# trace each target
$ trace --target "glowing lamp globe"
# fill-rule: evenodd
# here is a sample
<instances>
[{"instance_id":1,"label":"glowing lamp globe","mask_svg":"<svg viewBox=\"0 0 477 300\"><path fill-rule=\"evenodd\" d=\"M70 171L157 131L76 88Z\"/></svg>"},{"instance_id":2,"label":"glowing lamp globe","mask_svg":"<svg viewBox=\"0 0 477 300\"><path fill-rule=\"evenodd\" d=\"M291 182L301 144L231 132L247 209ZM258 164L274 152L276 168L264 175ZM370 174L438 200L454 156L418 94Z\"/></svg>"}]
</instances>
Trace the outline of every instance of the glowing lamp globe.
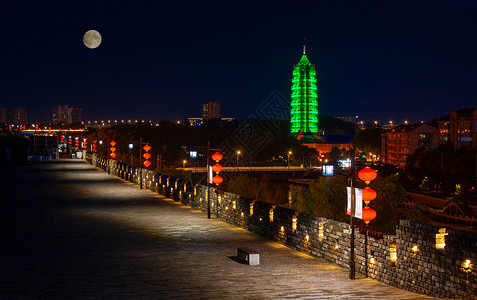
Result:
<instances>
[{"instance_id":1,"label":"glowing lamp globe","mask_svg":"<svg viewBox=\"0 0 477 300\"><path fill-rule=\"evenodd\" d=\"M213 171L217 173L220 173L223 169L223 167L219 164L215 164L212 168Z\"/></svg>"},{"instance_id":2,"label":"glowing lamp globe","mask_svg":"<svg viewBox=\"0 0 477 300\"><path fill-rule=\"evenodd\" d=\"M144 153L143 156L145 159L149 159L151 156L151 154L149 153Z\"/></svg>"},{"instance_id":3,"label":"glowing lamp globe","mask_svg":"<svg viewBox=\"0 0 477 300\"><path fill-rule=\"evenodd\" d=\"M110 150L113 152L117 150L115 147L111 147Z\"/></svg>"},{"instance_id":4,"label":"glowing lamp globe","mask_svg":"<svg viewBox=\"0 0 477 300\"><path fill-rule=\"evenodd\" d=\"M151 162L147 160L143 162L143 164L145 167L149 167L151 164Z\"/></svg>"},{"instance_id":5,"label":"glowing lamp globe","mask_svg":"<svg viewBox=\"0 0 477 300\"><path fill-rule=\"evenodd\" d=\"M151 148L152 147L148 145L144 145L143 148L146 152L150 150Z\"/></svg>"},{"instance_id":6,"label":"glowing lamp globe","mask_svg":"<svg viewBox=\"0 0 477 300\"><path fill-rule=\"evenodd\" d=\"M370 181L374 180L377 176L377 172L374 170L368 167L365 167L365 168L359 171L358 173L358 177L362 180L369 184Z\"/></svg>"},{"instance_id":7,"label":"glowing lamp globe","mask_svg":"<svg viewBox=\"0 0 477 300\"><path fill-rule=\"evenodd\" d=\"M371 208L367 207L364 207L362 210L362 220L367 224L372 220L376 218L377 214L375 210Z\"/></svg>"},{"instance_id":8,"label":"glowing lamp globe","mask_svg":"<svg viewBox=\"0 0 477 300\"><path fill-rule=\"evenodd\" d=\"M112 153L109 155L113 158L117 157L116 156L116 153Z\"/></svg>"},{"instance_id":9,"label":"glowing lamp globe","mask_svg":"<svg viewBox=\"0 0 477 300\"><path fill-rule=\"evenodd\" d=\"M217 185L221 184L223 182L223 178L221 176L215 175L217 176L214 176L212 180L214 184L215 183Z\"/></svg>"},{"instance_id":10,"label":"glowing lamp globe","mask_svg":"<svg viewBox=\"0 0 477 300\"><path fill-rule=\"evenodd\" d=\"M218 152L217 152L212 155L212 159L217 162L221 160L223 157L223 155Z\"/></svg>"},{"instance_id":11,"label":"glowing lamp globe","mask_svg":"<svg viewBox=\"0 0 477 300\"><path fill-rule=\"evenodd\" d=\"M362 189L362 200L367 204L371 201L375 199L377 196L377 192L373 189L368 187L364 187L366 188Z\"/></svg>"},{"instance_id":12,"label":"glowing lamp globe","mask_svg":"<svg viewBox=\"0 0 477 300\"><path fill-rule=\"evenodd\" d=\"M115 146L116 144L116 142L115 141L111 141L110 144L111 146Z\"/></svg>"}]
</instances>

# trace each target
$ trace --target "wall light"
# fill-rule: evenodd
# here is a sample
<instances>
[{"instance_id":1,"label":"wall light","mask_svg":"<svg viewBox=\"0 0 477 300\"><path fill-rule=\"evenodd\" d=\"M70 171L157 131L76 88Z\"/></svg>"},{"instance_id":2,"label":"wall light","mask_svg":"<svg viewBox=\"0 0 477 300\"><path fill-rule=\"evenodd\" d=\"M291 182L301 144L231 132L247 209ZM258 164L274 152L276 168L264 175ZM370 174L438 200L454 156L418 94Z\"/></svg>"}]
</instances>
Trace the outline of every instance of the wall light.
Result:
<instances>
[{"instance_id":1,"label":"wall light","mask_svg":"<svg viewBox=\"0 0 477 300\"><path fill-rule=\"evenodd\" d=\"M436 249L440 250L445 249L446 244L445 241L445 236L449 234L446 232L446 228L440 228L439 231L440 232L436 234Z\"/></svg>"},{"instance_id":2,"label":"wall light","mask_svg":"<svg viewBox=\"0 0 477 300\"><path fill-rule=\"evenodd\" d=\"M395 266L397 259L397 245L395 243L391 243L390 246L390 250L389 248L390 254L390 261L392 266Z\"/></svg>"}]
</instances>

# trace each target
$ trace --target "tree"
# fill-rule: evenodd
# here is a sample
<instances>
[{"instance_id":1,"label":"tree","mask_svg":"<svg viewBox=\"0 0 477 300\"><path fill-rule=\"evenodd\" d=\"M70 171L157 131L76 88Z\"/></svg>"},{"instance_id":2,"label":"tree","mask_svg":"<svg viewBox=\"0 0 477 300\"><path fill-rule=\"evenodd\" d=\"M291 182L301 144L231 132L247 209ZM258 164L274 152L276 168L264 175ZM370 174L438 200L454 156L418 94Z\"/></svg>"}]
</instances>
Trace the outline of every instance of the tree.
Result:
<instances>
[{"instance_id":1,"label":"tree","mask_svg":"<svg viewBox=\"0 0 477 300\"><path fill-rule=\"evenodd\" d=\"M376 190L378 196L375 200L371 201L369 206L378 212L375 220L373 229L382 232L393 234L395 233L395 227L399 220L398 205L404 202L407 198L405 189L399 184L398 176L393 175L386 177L378 177L376 180L372 182L371 187Z\"/></svg>"},{"instance_id":2,"label":"tree","mask_svg":"<svg viewBox=\"0 0 477 300\"><path fill-rule=\"evenodd\" d=\"M364 130L359 130L352 140L352 144L354 148L358 149L366 155L369 153L380 154L381 152L381 134L383 130L379 128L368 128Z\"/></svg>"}]
</instances>

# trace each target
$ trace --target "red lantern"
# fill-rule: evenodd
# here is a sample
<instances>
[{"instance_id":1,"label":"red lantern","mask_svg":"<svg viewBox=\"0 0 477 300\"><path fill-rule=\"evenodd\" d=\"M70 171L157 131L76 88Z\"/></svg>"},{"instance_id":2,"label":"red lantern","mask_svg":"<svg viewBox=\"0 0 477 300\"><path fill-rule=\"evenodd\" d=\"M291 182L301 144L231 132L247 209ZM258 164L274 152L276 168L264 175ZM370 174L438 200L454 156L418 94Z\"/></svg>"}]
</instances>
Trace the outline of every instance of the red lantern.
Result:
<instances>
[{"instance_id":1,"label":"red lantern","mask_svg":"<svg viewBox=\"0 0 477 300\"><path fill-rule=\"evenodd\" d=\"M113 158L117 157L116 156L116 152L115 154L114 152L109 155Z\"/></svg>"},{"instance_id":2,"label":"red lantern","mask_svg":"<svg viewBox=\"0 0 477 300\"><path fill-rule=\"evenodd\" d=\"M215 183L217 185L218 185L223 182L223 178L221 176L215 175L217 176L214 176L212 180L214 184Z\"/></svg>"},{"instance_id":3,"label":"red lantern","mask_svg":"<svg viewBox=\"0 0 477 300\"><path fill-rule=\"evenodd\" d=\"M370 181L374 180L377 176L377 172L374 170L368 167L365 167L365 168L359 171L358 173L358 177L362 180L369 184Z\"/></svg>"},{"instance_id":4,"label":"red lantern","mask_svg":"<svg viewBox=\"0 0 477 300\"><path fill-rule=\"evenodd\" d=\"M145 159L149 159L151 156L151 154L149 153L144 153L143 156Z\"/></svg>"},{"instance_id":5,"label":"red lantern","mask_svg":"<svg viewBox=\"0 0 477 300\"><path fill-rule=\"evenodd\" d=\"M365 187L362 191L362 200L368 203L373 200L377 197L377 193L374 189L367 187Z\"/></svg>"},{"instance_id":6,"label":"red lantern","mask_svg":"<svg viewBox=\"0 0 477 300\"><path fill-rule=\"evenodd\" d=\"M143 146L143 148L146 152L150 150L151 148L151 146L150 146L146 144L146 145Z\"/></svg>"},{"instance_id":7,"label":"red lantern","mask_svg":"<svg viewBox=\"0 0 477 300\"><path fill-rule=\"evenodd\" d=\"M218 152L217 152L212 155L212 159L217 162L221 160L222 160L223 156L223 155Z\"/></svg>"},{"instance_id":8,"label":"red lantern","mask_svg":"<svg viewBox=\"0 0 477 300\"><path fill-rule=\"evenodd\" d=\"M92 147L95 148L97 147L97 144L93 144Z\"/></svg>"},{"instance_id":9,"label":"red lantern","mask_svg":"<svg viewBox=\"0 0 477 300\"><path fill-rule=\"evenodd\" d=\"M111 146L115 146L116 144L116 142L115 141L111 141L110 144Z\"/></svg>"},{"instance_id":10,"label":"red lantern","mask_svg":"<svg viewBox=\"0 0 477 300\"><path fill-rule=\"evenodd\" d=\"M362 210L362 220L367 224L370 222L368 221L374 220L377 215L376 211L373 209L368 207L364 207Z\"/></svg>"},{"instance_id":11,"label":"red lantern","mask_svg":"<svg viewBox=\"0 0 477 300\"><path fill-rule=\"evenodd\" d=\"M97 149L94 149L91 151L96 152L97 152Z\"/></svg>"},{"instance_id":12,"label":"red lantern","mask_svg":"<svg viewBox=\"0 0 477 300\"><path fill-rule=\"evenodd\" d=\"M147 160L143 162L143 164L145 167L149 167L151 164L152 163L148 160Z\"/></svg>"},{"instance_id":13,"label":"red lantern","mask_svg":"<svg viewBox=\"0 0 477 300\"><path fill-rule=\"evenodd\" d=\"M117 150L115 147L111 147L110 149L113 153L114 152Z\"/></svg>"},{"instance_id":14,"label":"red lantern","mask_svg":"<svg viewBox=\"0 0 477 300\"><path fill-rule=\"evenodd\" d=\"M219 164L217 164L213 166L212 169L214 172L219 173L223 170L223 167Z\"/></svg>"}]
</instances>

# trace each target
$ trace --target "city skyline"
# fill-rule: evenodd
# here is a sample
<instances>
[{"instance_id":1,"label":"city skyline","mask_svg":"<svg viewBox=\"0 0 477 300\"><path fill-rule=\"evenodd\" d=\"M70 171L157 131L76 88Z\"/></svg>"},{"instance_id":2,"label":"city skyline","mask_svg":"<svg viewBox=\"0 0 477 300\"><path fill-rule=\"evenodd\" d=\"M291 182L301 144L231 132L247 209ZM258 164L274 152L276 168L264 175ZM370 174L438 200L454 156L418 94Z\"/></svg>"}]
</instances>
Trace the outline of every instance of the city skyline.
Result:
<instances>
[{"instance_id":1,"label":"city skyline","mask_svg":"<svg viewBox=\"0 0 477 300\"><path fill-rule=\"evenodd\" d=\"M79 4L57 2L42 3L28 2L6 3L3 13L1 34L10 43L3 50L0 107L27 106L31 122L50 122L51 107L61 105L84 108L83 120L120 119L182 120L200 115L201 104L208 101L221 102L223 115L245 120L276 90L290 100L293 67L301 55L303 42L307 44L307 55L316 67L320 114L334 116L358 115L361 121L385 123L392 120L398 123L406 120L410 122L427 121L443 116L458 108L474 106L477 89L477 22L474 17L477 7L475 3L454 4L442 1L404 2L395 5L370 2L360 3L318 3L305 1L292 4L264 4L188 3L110 5L86 2ZM83 43L83 34L90 29L98 30L103 40L97 49L89 49Z\"/></svg>"}]
</instances>

